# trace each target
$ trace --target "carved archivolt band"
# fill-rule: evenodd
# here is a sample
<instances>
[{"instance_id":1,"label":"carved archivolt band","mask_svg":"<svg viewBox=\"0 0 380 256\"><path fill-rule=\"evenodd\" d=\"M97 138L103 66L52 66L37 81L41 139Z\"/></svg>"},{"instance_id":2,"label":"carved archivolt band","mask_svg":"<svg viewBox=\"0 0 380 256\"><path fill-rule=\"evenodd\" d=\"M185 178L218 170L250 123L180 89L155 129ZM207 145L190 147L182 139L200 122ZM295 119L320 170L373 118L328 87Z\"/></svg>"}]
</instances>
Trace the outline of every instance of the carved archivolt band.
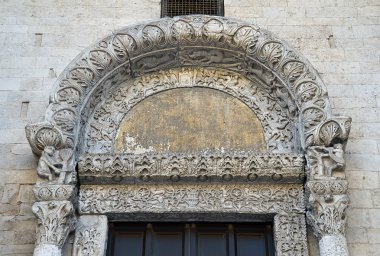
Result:
<instances>
[{"instance_id":1,"label":"carved archivolt band","mask_svg":"<svg viewBox=\"0 0 380 256\"><path fill-rule=\"evenodd\" d=\"M133 77L137 77L147 73L178 67L195 66L221 68L237 72L254 81L260 80L272 90L278 101L289 113L289 117L298 116L300 140L303 147L314 145L329 145L334 141L346 141L350 125L350 119L332 116L325 88L317 73L303 56L267 31L243 22L219 17L199 16L186 16L182 17L169 18L120 30L101 40L86 50L73 61L62 74L55 85L45 118L46 123L54 125L65 137L53 135L56 144L72 147L76 145L80 127L80 121L90 114L102 92ZM29 140L36 154L42 151L34 137L34 133L40 125L31 125L27 127L30 134Z\"/></svg>"},{"instance_id":2,"label":"carved archivolt band","mask_svg":"<svg viewBox=\"0 0 380 256\"><path fill-rule=\"evenodd\" d=\"M136 156L131 158L118 155L86 156L80 160L80 178L92 185L82 185L79 190L79 214L131 215L163 213L199 213L216 214L233 213L275 215L276 245L278 255L307 255L304 214L306 209L308 219L320 241L321 255L331 255L331 244L340 244L339 255L349 255L344 237L345 225L345 212L349 203L345 178L344 150L350 128L351 118L332 115L326 89L317 73L303 56L267 31L241 21L212 16L185 16L164 19L119 30L99 41L84 51L66 68L55 84L44 122L26 126L27 137L34 153L41 155L37 169L40 179L34 190L37 200L32 209L38 219L36 255L59 255L63 244L75 222L74 209L76 202L76 166L79 156L78 152L90 150L94 153L112 153L112 147L106 146L113 141L120 119L135 104L154 93L178 87L205 87L219 90L238 98L255 112L262 124L269 149L276 153L305 152L307 181L305 186L294 179L302 173L300 156L268 156L267 162L276 159L268 168L260 163L260 157L250 162L243 162L241 157L197 155L193 162L186 160L186 156L157 156L154 160L146 154L147 161ZM97 231L91 228L82 232L78 229L75 244L86 244L89 237L98 235ZM143 182L131 185L95 185L102 182L118 183L120 179ZM190 179L188 184L175 183L177 178ZM164 184L153 179L166 179L174 178ZM250 82L239 83L243 78ZM307 197L304 201L304 187ZM208 177L215 179L205 182Z\"/></svg>"},{"instance_id":3,"label":"carved archivolt band","mask_svg":"<svg viewBox=\"0 0 380 256\"><path fill-rule=\"evenodd\" d=\"M241 75L234 72L210 68L191 68L173 69L147 74L122 84L119 89L116 85L111 91L103 90L101 96L102 100L93 111L88 120L82 119L87 122L87 126L83 131L82 138L86 138L81 143L81 151L91 153L107 153L115 151L114 145L116 135L121 122L126 114L137 104L151 95L173 89L180 88L188 88L199 87L217 90L224 92L240 100L248 106L258 117L262 125L269 152L279 152L286 153L295 151L295 132L294 116L289 118L290 113L278 100L276 92L268 85L258 81L254 83L245 78Z\"/></svg>"}]
</instances>

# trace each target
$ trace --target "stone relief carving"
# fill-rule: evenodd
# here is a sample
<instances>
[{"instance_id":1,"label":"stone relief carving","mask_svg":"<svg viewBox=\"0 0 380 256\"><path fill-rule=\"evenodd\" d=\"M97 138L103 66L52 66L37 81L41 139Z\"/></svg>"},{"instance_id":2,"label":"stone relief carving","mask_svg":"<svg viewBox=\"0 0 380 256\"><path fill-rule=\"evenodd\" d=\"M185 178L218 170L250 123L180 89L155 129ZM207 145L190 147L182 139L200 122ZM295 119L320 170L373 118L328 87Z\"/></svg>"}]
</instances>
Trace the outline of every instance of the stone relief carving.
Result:
<instances>
[{"instance_id":1,"label":"stone relief carving","mask_svg":"<svg viewBox=\"0 0 380 256\"><path fill-rule=\"evenodd\" d=\"M79 217L78 223L75 232L75 237L73 249L73 256L101 256L105 255L108 232L108 224L107 217L103 215L93 216L84 215Z\"/></svg>"},{"instance_id":2,"label":"stone relief carving","mask_svg":"<svg viewBox=\"0 0 380 256\"><path fill-rule=\"evenodd\" d=\"M246 181L251 182L261 182L302 183L304 178L304 160L302 155L290 154L256 154L253 152L231 152L227 153L179 154L142 154L138 155L126 154L89 154L81 156L78 163L78 171L81 184L88 183L125 183L148 182L192 182L212 180L221 182L226 181L242 182Z\"/></svg>"},{"instance_id":3,"label":"stone relief carving","mask_svg":"<svg viewBox=\"0 0 380 256\"><path fill-rule=\"evenodd\" d=\"M69 149L63 149L57 150L52 146L46 146L43 151L39 160L37 168L37 173L39 177L43 179L47 179L49 184L72 184L76 182L76 178L75 173L73 162L73 150Z\"/></svg>"},{"instance_id":4,"label":"stone relief carving","mask_svg":"<svg viewBox=\"0 0 380 256\"><path fill-rule=\"evenodd\" d=\"M80 213L90 214L103 213L136 213L140 212L157 213L196 212L234 212L255 214L262 213L269 214L283 211L304 213L304 205L303 188L302 184L264 185L226 185L220 184L198 185L160 185L152 184L150 185L131 185L127 186L115 185L111 186L91 185L82 185L80 190L79 207Z\"/></svg>"},{"instance_id":5,"label":"stone relief carving","mask_svg":"<svg viewBox=\"0 0 380 256\"><path fill-rule=\"evenodd\" d=\"M40 155L44 151L45 147L50 146L58 149L62 147L64 143L65 139L61 131L51 123L41 123L39 124L32 124L26 126L26 135L34 153Z\"/></svg>"},{"instance_id":6,"label":"stone relief carving","mask_svg":"<svg viewBox=\"0 0 380 256\"><path fill-rule=\"evenodd\" d=\"M345 178L345 172L344 174L345 164L344 153L342 144L336 144L332 147L328 147L320 146L310 147L307 156L310 164L311 170L310 175L315 179L322 179L327 177L332 178Z\"/></svg>"},{"instance_id":7,"label":"stone relief carving","mask_svg":"<svg viewBox=\"0 0 380 256\"><path fill-rule=\"evenodd\" d=\"M36 201L62 201L66 200L71 201L76 201L77 187L72 185L68 185L56 184L58 185L50 184L39 184L34 186L33 191Z\"/></svg>"},{"instance_id":8,"label":"stone relief carving","mask_svg":"<svg viewBox=\"0 0 380 256\"><path fill-rule=\"evenodd\" d=\"M57 153L64 149L90 149L96 152L109 152L113 148L107 142L112 140L120 119L113 117L114 112L123 114L132 106L148 95L178 86L174 81L183 86L200 86L218 89L239 98L257 113L263 125L270 150L280 152L295 152L301 146L306 153L308 179L306 184L308 220L320 240L321 255L349 255L344 237L345 213L348 204L347 185L345 181L343 153L350 129L351 118L332 115L325 87L318 74L304 57L267 31L243 22L220 17L191 16L164 19L120 30L101 40L85 51L70 64L56 81L44 122L27 125L25 132L34 154L45 154L38 171L48 182L38 184L35 189L37 201L32 208L38 219L36 255L60 255L60 249L73 223L73 205L68 199L75 202L75 189L64 184L76 183L75 179L70 181L66 175L59 176L64 165L56 164L64 158L54 158L44 149L54 148ZM305 208L303 201L303 188L302 184L274 185L213 184L206 186L196 185L176 186L150 185L112 186L82 186L80 190L80 213L115 212L119 213L149 211L153 213L171 209L175 211L199 211L263 213L303 212ZM291 217L281 218L279 214L275 223L278 233L276 246L278 255L307 255L303 225L303 218ZM223 69L229 74L214 82L209 74L209 82L201 84L204 77L194 81L194 76L172 76L173 69L182 68L182 73L194 66L202 67L207 73L211 69ZM120 98L126 96L118 92L128 89L119 86L126 81L138 90L125 92L130 96L128 103ZM252 88L248 85L242 87L234 82L240 75L258 86ZM117 109L109 108L113 101L120 103ZM91 119L91 129L85 130L85 123ZM166 80L155 82L155 75L160 80L164 72ZM84 134L90 138L86 144L83 140ZM78 156L74 151L73 167ZM114 97L107 102L107 95ZM289 223L277 226L280 222ZM148 77L151 82L143 81ZM335 253L333 247L339 248Z\"/></svg>"},{"instance_id":9,"label":"stone relief carving","mask_svg":"<svg viewBox=\"0 0 380 256\"><path fill-rule=\"evenodd\" d=\"M217 67L237 72L249 79L267 81L267 84L276 95L277 102L290 112L300 116L301 145L305 148L313 145L332 144L328 141L344 141L348 134L350 119L342 117L334 117L331 112L325 87L318 75L305 58L269 32L252 25L239 21L219 17L197 16L168 18L142 25L123 29L101 40L75 60L59 78L52 93L51 102L46 114L46 122L51 124L68 138L62 142L67 147L71 147L77 143L78 129L74 128L79 125L80 119L89 115L86 111L93 111L86 104L94 104L92 97L100 99L97 94L119 84L132 76L138 76L151 72L196 64L205 67ZM324 132L332 121L340 128L330 138L326 137ZM38 148L36 139L29 140L33 148Z\"/></svg>"},{"instance_id":10,"label":"stone relief carving","mask_svg":"<svg viewBox=\"0 0 380 256\"><path fill-rule=\"evenodd\" d=\"M74 207L70 201L51 201L47 202L37 202L33 205L32 210L37 217L38 222L37 227L37 244L51 244L55 245L61 249L63 245L69 232L73 229L74 225L73 219L72 217L74 213Z\"/></svg>"},{"instance_id":11,"label":"stone relief carving","mask_svg":"<svg viewBox=\"0 0 380 256\"><path fill-rule=\"evenodd\" d=\"M318 196L311 194L308 201L308 206L310 209L307 213L308 220L312 225L314 232L317 236L321 238L325 235L334 235L345 234L346 216L345 212L349 203L348 195Z\"/></svg>"},{"instance_id":12,"label":"stone relief carving","mask_svg":"<svg viewBox=\"0 0 380 256\"><path fill-rule=\"evenodd\" d=\"M224 71L213 69L191 68L184 68L158 72L140 77L126 84L122 87L104 96L105 100L96 107L94 111L91 119L87 121L88 127L83 136L86 140L83 144L82 152L99 153L114 152L113 140L114 141L120 124L127 112L135 105L144 99L156 93L176 88L197 87L204 87L219 90L227 93L242 100L245 104L255 112L262 124L269 151L276 152L291 152L294 148L293 142L294 134L294 126L292 119L289 120L287 111L282 108L273 96L274 94L252 83L240 75L232 72Z\"/></svg>"},{"instance_id":13,"label":"stone relief carving","mask_svg":"<svg viewBox=\"0 0 380 256\"><path fill-rule=\"evenodd\" d=\"M306 155L307 164L307 172L306 193L308 197L307 206L307 220L312 227L314 233L320 240L320 251L321 255L348 255L348 251L346 242L344 238L346 222L346 210L349 204L349 199L347 193L348 183L345 179L345 163L343 146L341 143L337 143L330 147L322 146L315 146L309 148ZM328 126L329 134L333 134L336 130L336 126ZM324 133L327 140L334 137Z\"/></svg>"},{"instance_id":14,"label":"stone relief carving","mask_svg":"<svg viewBox=\"0 0 380 256\"><path fill-rule=\"evenodd\" d=\"M290 255L299 256L303 256L308 255L307 243L306 236L306 225L305 216L301 214L284 213L280 213L275 216L274 221L274 230L276 249L276 255L281 256L286 256Z\"/></svg>"}]
</instances>

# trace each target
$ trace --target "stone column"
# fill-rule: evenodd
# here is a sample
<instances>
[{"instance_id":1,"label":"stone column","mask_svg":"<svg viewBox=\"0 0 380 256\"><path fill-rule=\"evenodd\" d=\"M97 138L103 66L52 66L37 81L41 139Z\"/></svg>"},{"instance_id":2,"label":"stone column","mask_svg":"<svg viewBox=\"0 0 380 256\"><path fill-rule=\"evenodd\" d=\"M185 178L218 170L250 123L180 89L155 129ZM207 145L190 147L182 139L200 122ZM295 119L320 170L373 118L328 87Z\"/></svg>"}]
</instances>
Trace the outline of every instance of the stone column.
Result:
<instances>
[{"instance_id":1,"label":"stone column","mask_svg":"<svg viewBox=\"0 0 380 256\"><path fill-rule=\"evenodd\" d=\"M106 252L106 248L108 235L108 221L106 215L83 215L79 217L75 233L75 237L73 249L73 256L86 256L84 255L93 256L104 256Z\"/></svg>"},{"instance_id":2,"label":"stone column","mask_svg":"<svg viewBox=\"0 0 380 256\"><path fill-rule=\"evenodd\" d=\"M315 235L319 240L320 256L349 256L345 235L346 217L346 210L349 204L349 199L347 193L348 183L345 179L344 169L345 163L343 156L343 148L339 146L329 147L311 147L308 152L307 156L308 168L308 180L306 183L306 192L308 196L307 213L308 222L312 227Z\"/></svg>"}]
</instances>

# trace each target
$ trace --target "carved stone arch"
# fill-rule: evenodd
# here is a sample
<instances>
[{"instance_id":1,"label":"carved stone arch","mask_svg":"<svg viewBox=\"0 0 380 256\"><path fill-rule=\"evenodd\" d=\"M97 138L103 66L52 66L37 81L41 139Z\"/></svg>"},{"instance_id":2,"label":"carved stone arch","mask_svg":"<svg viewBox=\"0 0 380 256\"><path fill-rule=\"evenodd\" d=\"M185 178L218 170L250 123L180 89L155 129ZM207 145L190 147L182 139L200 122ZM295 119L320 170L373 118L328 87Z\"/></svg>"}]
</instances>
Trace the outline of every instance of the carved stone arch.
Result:
<instances>
[{"instance_id":1,"label":"carved stone arch","mask_svg":"<svg viewBox=\"0 0 380 256\"><path fill-rule=\"evenodd\" d=\"M183 16L185 17L168 18L119 30L104 38L82 52L75 60L71 62L55 83L50 99L50 103L45 116L45 122L52 125L60 132L59 143L67 147L76 146L81 121L98 101L102 93L124 81L147 73L179 67L213 67L234 71L253 81L261 81L284 106L291 113L298 118L300 138L303 149L315 145L329 146L335 141L346 142L350 124L349 119L333 116L325 87L318 74L306 59L297 51L267 31L241 21L219 17L197 16ZM30 125L30 142L35 153L40 154L43 148L42 144L33 139L36 132Z\"/></svg>"},{"instance_id":2,"label":"carved stone arch","mask_svg":"<svg viewBox=\"0 0 380 256\"><path fill-rule=\"evenodd\" d=\"M308 219L320 239L321 255L330 255L330 246L344 240L345 210L348 204L347 189L344 172L344 149L350 129L350 118L333 115L325 86L318 74L308 61L296 50L267 31L242 21L219 17L194 15L163 19L119 30L93 44L72 61L60 76L54 86L44 122L26 126L27 137L34 153L41 155L37 171L41 179L34 190L38 201L34 208L41 221L39 228L43 243L36 248L36 253L49 250L58 253L64 239L56 242L47 231L59 232L63 239L73 226L72 217L73 211L72 202L75 198L77 185L75 170L77 162L84 168L83 177L94 178L86 173L86 166L95 170L96 162L113 161L122 169L128 170L122 156L100 156L101 160L86 156L80 157L81 152L110 153L106 151L93 151L85 142L92 139L83 140L92 124L96 125L94 118L100 108L107 107L107 100L113 102L112 95L123 89L122 84L132 84L140 79L150 79L157 73L162 77L173 72L178 75L188 69L193 73L214 70L242 78L244 86L220 84L217 89L230 94L246 103L252 100L252 109L260 118L262 125L269 127L265 134L269 151L280 155L255 156L253 162L263 159L297 159L296 153L304 153L307 161L306 194L308 198ZM288 199L279 198L275 207L277 230L281 230L280 223L294 223L297 219L302 223L302 210L288 211L289 205L281 204L286 200L297 198L296 203L301 203L303 195L293 195L294 187L286 185ZM269 120L260 117L260 113L266 111L264 104L255 99L247 84L252 84L278 109L278 113L268 110L270 114L282 117ZM285 121L291 139L280 147L272 144L270 132L274 132L280 123ZM300 175L297 163L289 161L282 163L298 170L288 173L273 173L271 182L276 181L276 175L282 175L298 185L300 180L294 181L295 174ZM285 243L289 243L284 233L278 233L278 255L282 255L280 247ZM83 206L87 201L87 195L95 193L91 188L83 187L81 194ZM50 218L61 218L58 222L63 225L48 228L44 223L56 223ZM101 193L136 193L133 191L120 189ZM208 189L192 187L188 190L209 193ZM227 186L219 188L226 193L232 188ZM341 255L347 255L347 249L344 243ZM243 209L260 213L264 209ZM249 177L252 173L243 172L238 175ZM211 87L194 83L188 86ZM303 246L300 254L307 254ZM325 225L327 218L332 226ZM250 188L242 188L247 194ZM245 158L238 154L235 159ZM155 88L147 86L144 91ZM152 94L145 94L140 100ZM301 234L301 244L305 243ZM291 157L285 155L293 153Z\"/></svg>"}]
</instances>

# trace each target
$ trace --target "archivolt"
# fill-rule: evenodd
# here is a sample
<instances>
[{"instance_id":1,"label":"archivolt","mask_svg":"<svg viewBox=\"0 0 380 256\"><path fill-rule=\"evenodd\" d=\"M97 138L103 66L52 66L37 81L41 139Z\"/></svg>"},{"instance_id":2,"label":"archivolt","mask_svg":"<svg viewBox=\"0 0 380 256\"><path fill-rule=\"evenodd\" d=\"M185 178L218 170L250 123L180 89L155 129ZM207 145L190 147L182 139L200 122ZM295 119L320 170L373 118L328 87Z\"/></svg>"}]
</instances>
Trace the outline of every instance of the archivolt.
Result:
<instances>
[{"instance_id":1,"label":"archivolt","mask_svg":"<svg viewBox=\"0 0 380 256\"><path fill-rule=\"evenodd\" d=\"M44 122L27 126L28 138L34 152L40 154L46 145L52 145L57 148L77 146L81 127L94 108L102 99L102 95L113 87L129 79L153 72L180 67L211 67L233 71L239 73L248 79L255 82L259 81L270 89L272 95L291 118L296 120L301 145L304 149L313 145L331 146L334 142L346 142L350 124L350 118L332 116L325 86L315 70L303 56L267 31L241 21L218 17L204 16L182 16L184 17L168 18L119 30L99 41L82 52L62 73L55 84Z\"/></svg>"}]
</instances>

